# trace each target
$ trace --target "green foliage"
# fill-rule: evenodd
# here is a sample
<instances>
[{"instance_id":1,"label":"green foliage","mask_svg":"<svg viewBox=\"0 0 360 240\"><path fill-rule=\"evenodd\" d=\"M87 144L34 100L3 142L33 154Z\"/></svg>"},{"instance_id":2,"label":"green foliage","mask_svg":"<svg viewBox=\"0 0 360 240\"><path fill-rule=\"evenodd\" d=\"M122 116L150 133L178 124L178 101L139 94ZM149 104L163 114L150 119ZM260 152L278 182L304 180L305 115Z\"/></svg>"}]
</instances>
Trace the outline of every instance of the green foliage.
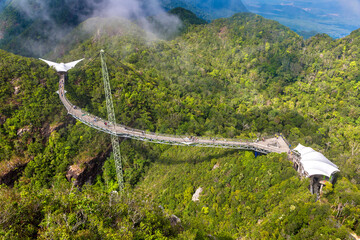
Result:
<instances>
[{"instance_id":1,"label":"green foliage","mask_svg":"<svg viewBox=\"0 0 360 240\"><path fill-rule=\"evenodd\" d=\"M96 55L102 47L106 50L117 121L128 126L150 131L189 136L201 136L241 138L255 138L282 132L293 144L302 143L321 151L339 166L341 172L334 186L326 186L319 203L308 191L308 181L299 179L285 155L272 154L255 158L252 153L219 149L207 149L171 147L128 140L121 142L121 149L127 195L117 196L116 175L112 157L107 158L93 186L85 186L80 190L63 179L71 164L81 170L86 169L88 163L109 150L109 136L70 119L56 94L58 79L54 71L38 61L0 51L0 170L2 176L19 166L27 165L21 179L13 189L1 186L0 215L0 234L6 238L71 238L158 239L176 237L180 239L206 239L210 235L222 239L242 238L261 239L346 239L350 230L360 235L359 194L360 173L359 130L360 117L359 34L355 32L346 38L335 41L325 35L317 35L305 41L295 33L277 23L246 12L204 25L191 25L185 33L170 41L148 41L146 33L135 24L124 20L114 19L110 21L93 19L82 24L51 55L53 59L61 57L64 62L83 57L88 60L69 72L65 87L71 102L98 116L105 118L106 112L99 60ZM181 226L171 227L167 217L171 213L181 218ZM191 196L199 186L203 188L199 202L191 202ZM212 170L217 162L221 167Z\"/></svg>"},{"instance_id":2,"label":"green foliage","mask_svg":"<svg viewBox=\"0 0 360 240\"><path fill-rule=\"evenodd\" d=\"M292 168L285 155L272 154L255 158L253 154L248 152L235 152L227 150L213 150L193 149L189 151L182 147L180 148L172 148L164 152L149 171L139 188L170 212L179 216L193 234L200 237L197 229L202 229L206 234L226 239L248 238L255 239L311 239L314 235L316 239L342 239L347 238L348 232L345 227L339 227L332 217L332 209L334 203L315 202L315 196L311 195L307 188L309 183L307 179L299 180L296 172ZM191 196L199 186L203 188L199 202L191 202ZM187 232L180 236L189 236ZM212 169L216 163L218 168ZM177 159L176 163L172 162Z\"/></svg>"},{"instance_id":3,"label":"green foliage","mask_svg":"<svg viewBox=\"0 0 360 240\"><path fill-rule=\"evenodd\" d=\"M0 195L2 200L0 204L2 210L0 214L0 236L7 239L29 238L48 239L98 239L102 238L111 239L171 239L177 235L176 229L171 226L170 222L160 208L144 201L135 201L139 197L135 195L121 195L116 192L107 193L96 187L86 186L80 190L73 186L59 175L57 178L57 182L52 189L45 189L31 184L27 185L20 185L12 190L6 187L0 187Z\"/></svg>"},{"instance_id":4,"label":"green foliage","mask_svg":"<svg viewBox=\"0 0 360 240\"><path fill-rule=\"evenodd\" d=\"M340 167L343 174L359 183L359 169L350 167L359 162L358 141L356 125L359 121L360 114L359 105L358 43L359 39L355 33L346 38L335 41L328 36L319 34L305 41L295 33L277 23L249 13L241 13L227 19L220 19L206 25L192 26L187 33L171 41L160 41L147 43L146 34L135 25L114 19L107 23L103 21L85 23L73 33L79 36L89 24L98 30L95 37L77 43L66 60L73 56L92 58L102 46L107 46L106 52L116 58L108 57L110 70L116 115L120 123L146 130L175 134L244 138L272 135L277 132L282 132L293 144L302 143L320 149ZM94 60L82 70L72 71L67 86L71 101L104 118L106 113L98 60ZM117 58L136 70L137 74L120 64ZM340 154L344 154L346 161L340 160ZM121 28L123 34L117 34Z\"/></svg>"},{"instance_id":5,"label":"green foliage","mask_svg":"<svg viewBox=\"0 0 360 240\"><path fill-rule=\"evenodd\" d=\"M0 114L2 123L0 127L0 138L2 142L0 149L0 160L5 160L10 159L13 155L21 156L28 147L30 148L29 154L37 152L41 147L38 143L42 141L44 132L40 127L62 117L54 115L54 112L60 112L61 107L54 92L56 91L56 76L53 76L53 72L42 66L37 65L32 60L13 55L0 50L0 70L1 74L0 81L1 90L0 97Z\"/></svg>"},{"instance_id":6,"label":"green foliage","mask_svg":"<svg viewBox=\"0 0 360 240\"><path fill-rule=\"evenodd\" d=\"M178 17L181 21L183 26L182 27L182 32L186 32L189 29L190 25L199 25L206 24L208 23L204 20L198 17L192 12L188 10L181 7L177 7L175 8L170 10L168 13L172 14Z\"/></svg>"}]
</instances>

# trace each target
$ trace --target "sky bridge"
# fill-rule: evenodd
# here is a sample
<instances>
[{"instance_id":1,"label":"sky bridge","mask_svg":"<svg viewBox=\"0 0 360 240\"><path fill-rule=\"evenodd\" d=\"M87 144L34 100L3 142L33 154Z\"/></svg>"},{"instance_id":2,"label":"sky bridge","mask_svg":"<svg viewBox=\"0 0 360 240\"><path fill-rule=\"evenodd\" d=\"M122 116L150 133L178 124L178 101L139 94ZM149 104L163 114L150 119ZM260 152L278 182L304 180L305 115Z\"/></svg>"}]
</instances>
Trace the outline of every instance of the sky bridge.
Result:
<instances>
[{"instance_id":1,"label":"sky bridge","mask_svg":"<svg viewBox=\"0 0 360 240\"><path fill-rule=\"evenodd\" d=\"M312 193L318 193L317 189L321 189L322 185L320 184L322 180L327 180L332 181L335 173L340 171L336 165L329 161L326 157L312 149L299 144L294 150L290 150L290 145L282 135L271 138L265 138L253 140L245 140L233 138L229 139L213 137L184 136L163 134L131 128L121 124L116 123L114 111L106 64L103 55L105 51L101 51L101 55L106 102L108 113L108 121L85 111L71 103L66 97L65 82L67 71L76 65L80 60L65 64L63 63L59 64L41 59L56 69L60 76L58 93L61 101L70 115L88 126L111 135L115 161L120 190L123 190L122 164L121 164L119 143L117 137L124 137L153 143L184 146L225 148L252 151L256 153L268 154L273 152L276 153L287 153L295 168L302 177L311 177L311 182L310 187Z\"/></svg>"},{"instance_id":2,"label":"sky bridge","mask_svg":"<svg viewBox=\"0 0 360 240\"><path fill-rule=\"evenodd\" d=\"M285 139L281 136L277 137L251 141L247 140L234 139L194 137L188 136L169 135L151 132L135 129L119 124L114 124L108 121L84 111L80 108L72 104L66 97L66 93L64 88L65 80L65 73L60 73L59 91L58 91L60 98L68 113L78 120L87 125L98 130L112 135L155 143L164 144L186 146L211 147L235 149L248 150L254 151L260 153L267 154L272 152L279 153L285 152L288 153L290 149Z\"/></svg>"}]
</instances>

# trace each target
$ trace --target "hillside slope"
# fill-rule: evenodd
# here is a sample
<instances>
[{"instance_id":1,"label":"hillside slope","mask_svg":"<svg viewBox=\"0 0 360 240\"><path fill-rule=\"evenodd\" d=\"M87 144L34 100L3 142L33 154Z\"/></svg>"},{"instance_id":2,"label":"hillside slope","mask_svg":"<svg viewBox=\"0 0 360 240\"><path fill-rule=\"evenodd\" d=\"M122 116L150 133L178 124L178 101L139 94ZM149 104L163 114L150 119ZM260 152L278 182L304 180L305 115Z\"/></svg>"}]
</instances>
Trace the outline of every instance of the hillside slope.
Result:
<instances>
[{"instance_id":1,"label":"hillside slope","mask_svg":"<svg viewBox=\"0 0 360 240\"><path fill-rule=\"evenodd\" d=\"M156 131L172 133L248 138L282 132L291 142L311 145L319 150L328 151L328 155L339 167L346 163L337 156L344 154L351 158L359 159L354 151L358 135L349 136L349 132L358 132L357 124L359 116L358 64L359 58L357 44L359 40L358 31L343 39L335 41L325 35L318 35L306 41L287 28L277 23L252 14L244 13L228 19L221 19L204 26L194 26L185 34L172 41L148 42L146 34L132 27L132 32L136 32L137 39L126 38L126 28L100 25L91 30L97 34L90 39L79 42L80 46L72 48L71 55L79 57L86 55L93 56L104 46L116 59L110 57L113 78L113 91L117 94L116 103L119 122L136 127ZM74 71L76 75L71 75L68 87L76 104L88 107L95 114L105 115L101 110L104 99L92 100L100 90L86 82L75 85L71 78L88 78L83 71ZM117 61L118 57L142 75L127 79L117 73L122 68ZM96 86L101 86L99 81Z\"/></svg>"},{"instance_id":2,"label":"hillside slope","mask_svg":"<svg viewBox=\"0 0 360 240\"><path fill-rule=\"evenodd\" d=\"M23 236L31 238L103 238L142 239L147 237L164 238L202 239L209 235L225 239L244 237L256 239L261 238L328 239L332 237L347 238L349 230L360 234L359 211L359 145L360 131L358 125L360 117L359 78L359 31L354 32L346 38L336 41L325 35L318 35L306 41L284 26L253 14L243 13L228 19L220 19L205 25L190 26L187 32L170 41L153 40L145 30L124 19L90 19L76 28L52 54L50 60L69 61L85 57L85 61L69 72L65 87L72 102L97 116L107 117L102 85L100 60L97 56L101 48L106 50L117 121L128 126L164 133L252 139L281 132L294 144L301 143L320 151L338 165L341 171L336 185L326 187L320 201L316 202L307 189L307 180L300 180L284 155L272 154L256 158L250 152L163 146L129 140L122 141L121 147L127 195L118 195L113 158L109 155L110 144L109 137L70 119L56 94L58 77L55 72L39 60L26 58L1 51L0 134L0 168L1 179L21 166L14 188L1 186L0 217L0 235L7 238ZM204 188L198 203L191 202L191 196L198 187ZM171 213L182 219L181 225L171 225ZM220 166L212 171L215 164ZM82 186L81 191L74 186Z\"/></svg>"},{"instance_id":3,"label":"hillside slope","mask_svg":"<svg viewBox=\"0 0 360 240\"><path fill-rule=\"evenodd\" d=\"M150 168L142 181L138 186L137 191L143 192L148 198L162 206L168 214L174 214L180 218L185 229L180 235L182 239L199 239L214 236L219 239L287 239L321 239L336 238L345 239L349 236L344 226L340 227L334 221L332 209L336 203L332 200L341 197L340 189L349 187L350 183L345 179L338 182L334 192L328 192L323 197L320 203L315 201L315 196L309 193L307 179L300 180L285 155L272 154L255 158L252 153L235 151L211 149L194 149L189 151L183 148L172 148L163 152L159 158ZM193 201L192 196L198 188L202 189L198 201Z\"/></svg>"}]
</instances>

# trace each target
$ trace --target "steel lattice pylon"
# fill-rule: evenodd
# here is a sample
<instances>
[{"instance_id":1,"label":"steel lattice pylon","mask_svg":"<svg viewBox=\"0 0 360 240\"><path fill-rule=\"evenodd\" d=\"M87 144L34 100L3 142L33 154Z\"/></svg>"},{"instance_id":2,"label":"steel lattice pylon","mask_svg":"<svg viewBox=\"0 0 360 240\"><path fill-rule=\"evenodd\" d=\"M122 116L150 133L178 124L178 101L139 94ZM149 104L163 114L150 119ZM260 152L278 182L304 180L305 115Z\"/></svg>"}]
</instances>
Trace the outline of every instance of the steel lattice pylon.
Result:
<instances>
[{"instance_id":1,"label":"steel lattice pylon","mask_svg":"<svg viewBox=\"0 0 360 240\"><path fill-rule=\"evenodd\" d=\"M106 99L106 104L108 115L108 120L109 122L108 127L111 128L115 128L116 124L116 122L113 103L112 98L111 90L109 81L109 77L104 54L105 54L104 50L101 50L100 52L102 68L102 73L103 77L104 87ZM123 177L122 166L120 151L119 141L117 136L113 135L111 135L111 139L113 150L115 164L117 177L118 182L120 191L122 191L124 187Z\"/></svg>"}]
</instances>

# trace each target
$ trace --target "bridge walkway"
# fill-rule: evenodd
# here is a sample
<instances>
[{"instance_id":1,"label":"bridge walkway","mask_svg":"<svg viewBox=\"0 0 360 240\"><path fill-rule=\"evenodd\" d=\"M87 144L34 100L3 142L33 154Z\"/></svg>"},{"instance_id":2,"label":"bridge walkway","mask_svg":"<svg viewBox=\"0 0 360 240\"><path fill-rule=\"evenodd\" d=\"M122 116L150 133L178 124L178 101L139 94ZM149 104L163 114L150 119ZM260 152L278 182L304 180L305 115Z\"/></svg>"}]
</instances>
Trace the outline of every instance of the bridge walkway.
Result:
<instances>
[{"instance_id":1,"label":"bridge walkway","mask_svg":"<svg viewBox=\"0 0 360 240\"><path fill-rule=\"evenodd\" d=\"M212 138L180 136L161 134L129 128L129 127L119 124L113 125L107 121L89 113L84 111L80 108L72 104L65 96L66 92L64 88L65 82L65 77L66 73L60 73L59 88L59 95L62 102L70 115L89 126L96 129L116 136L129 138L156 143L174 145L205 147L211 147L237 149L249 150L267 154L272 152L279 153L286 152L287 154L290 150L287 140L280 136L276 138L268 138L264 140L252 141L236 139L220 139Z\"/></svg>"}]
</instances>

